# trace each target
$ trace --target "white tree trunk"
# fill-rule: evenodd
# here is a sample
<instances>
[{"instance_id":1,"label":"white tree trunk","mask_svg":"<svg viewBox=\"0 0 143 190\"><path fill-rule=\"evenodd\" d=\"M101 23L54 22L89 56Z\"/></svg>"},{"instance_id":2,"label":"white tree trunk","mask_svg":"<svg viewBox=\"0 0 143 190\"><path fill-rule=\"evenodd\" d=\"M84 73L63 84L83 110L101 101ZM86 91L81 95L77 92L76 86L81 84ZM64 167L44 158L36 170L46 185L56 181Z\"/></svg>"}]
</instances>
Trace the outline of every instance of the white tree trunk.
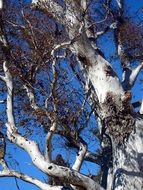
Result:
<instances>
[{"instance_id":1,"label":"white tree trunk","mask_svg":"<svg viewBox=\"0 0 143 190\"><path fill-rule=\"evenodd\" d=\"M113 153L113 174L112 189L117 190L142 190L143 188L143 121L137 121L134 127L135 127L135 131L132 132L129 137L128 141L123 143L121 146L114 146Z\"/></svg>"}]
</instances>

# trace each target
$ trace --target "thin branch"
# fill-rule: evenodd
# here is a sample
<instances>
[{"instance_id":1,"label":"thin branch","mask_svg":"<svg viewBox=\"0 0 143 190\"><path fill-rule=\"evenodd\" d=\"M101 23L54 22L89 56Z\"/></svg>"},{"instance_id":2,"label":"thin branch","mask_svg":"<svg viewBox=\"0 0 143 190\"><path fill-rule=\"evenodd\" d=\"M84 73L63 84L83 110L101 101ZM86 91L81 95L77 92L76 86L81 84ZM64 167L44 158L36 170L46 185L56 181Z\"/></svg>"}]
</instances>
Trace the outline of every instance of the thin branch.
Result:
<instances>
[{"instance_id":1,"label":"thin branch","mask_svg":"<svg viewBox=\"0 0 143 190\"><path fill-rule=\"evenodd\" d=\"M7 88L7 107L6 111L7 111L8 122L11 126L14 132L16 130L15 121L15 120L13 112L13 88L12 77L9 71L6 60L3 64L3 68L5 75L5 80Z\"/></svg>"},{"instance_id":2,"label":"thin branch","mask_svg":"<svg viewBox=\"0 0 143 190\"><path fill-rule=\"evenodd\" d=\"M32 184L37 186L38 187L42 190L62 190L63 187L61 186L52 186L40 181L41 180L38 180L34 178L29 176L22 173L17 172L13 170L9 170L7 167L7 170L0 171L0 177L15 177L24 181Z\"/></svg>"},{"instance_id":3,"label":"thin branch","mask_svg":"<svg viewBox=\"0 0 143 190\"><path fill-rule=\"evenodd\" d=\"M3 0L0 0L0 12L3 8Z\"/></svg>"},{"instance_id":4,"label":"thin branch","mask_svg":"<svg viewBox=\"0 0 143 190\"><path fill-rule=\"evenodd\" d=\"M131 87L133 86L139 73L141 70L142 68L143 70L143 62L139 64L136 68L132 70L132 72L130 76L129 83Z\"/></svg>"},{"instance_id":5,"label":"thin branch","mask_svg":"<svg viewBox=\"0 0 143 190\"><path fill-rule=\"evenodd\" d=\"M29 99L31 106L35 111L39 109L39 105L38 107L35 101L35 98L34 93L32 88L26 84L23 85L23 86L27 93L27 95Z\"/></svg>"},{"instance_id":6,"label":"thin branch","mask_svg":"<svg viewBox=\"0 0 143 190\"><path fill-rule=\"evenodd\" d=\"M122 83L124 90L129 91L127 90L131 90L131 89L134 85L138 75L143 68L143 62L141 62L135 69L131 69L131 67L125 68L124 69L123 75L123 79Z\"/></svg>"},{"instance_id":7,"label":"thin branch","mask_svg":"<svg viewBox=\"0 0 143 190\"><path fill-rule=\"evenodd\" d=\"M15 181L17 189L20 190L20 189L17 178L15 176Z\"/></svg>"},{"instance_id":8,"label":"thin branch","mask_svg":"<svg viewBox=\"0 0 143 190\"><path fill-rule=\"evenodd\" d=\"M80 171L81 166L84 160L84 158L86 154L87 149L87 145L82 143L80 143L80 146L79 151L76 157L76 160L72 168L73 169L77 171Z\"/></svg>"},{"instance_id":9,"label":"thin branch","mask_svg":"<svg viewBox=\"0 0 143 190\"><path fill-rule=\"evenodd\" d=\"M140 110L140 114L143 114L143 101L142 99Z\"/></svg>"},{"instance_id":10,"label":"thin branch","mask_svg":"<svg viewBox=\"0 0 143 190\"><path fill-rule=\"evenodd\" d=\"M37 43L34 32L33 28L31 24L30 19L29 21L27 17L26 19L26 17L23 10L21 12L24 20L25 20L28 26L29 32L30 30L30 35L33 45L36 51L38 46Z\"/></svg>"},{"instance_id":11,"label":"thin branch","mask_svg":"<svg viewBox=\"0 0 143 190\"><path fill-rule=\"evenodd\" d=\"M0 75L0 80L4 81L5 82L6 81L4 76Z\"/></svg>"},{"instance_id":12,"label":"thin branch","mask_svg":"<svg viewBox=\"0 0 143 190\"><path fill-rule=\"evenodd\" d=\"M124 0L116 0L117 3L120 10L122 11L123 10Z\"/></svg>"},{"instance_id":13,"label":"thin branch","mask_svg":"<svg viewBox=\"0 0 143 190\"><path fill-rule=\"evenodd\" d=\"M33 8L35 8L41 10L45 10L43 11L48 10L46 11L50 14L55 18L61 22L62 22L65 14L64 13L64 8L59 5L59 4L52 0L32 0L32 4Z\"/></svg>"},{"instance_id":14,"label":"thin branch","mask_svg":"<svg viewBox=\"0 0 143 190\"><path fill-rule=\"evenodd\" d=\"M57 127L57 122L53 122L48 133L47 132L46 141L46 158L47 162L49 162L50 163L52 159L51 159L52 145L52 138L53 134L55 131Z\"/></svg>"},{"instance_id":15,"label":"thin branch","mask_svg":"<svg viewBox=\"0 0 143 190\"><path fill-rule=\"evenodd\" d=\"M72 40L69 40L71 41L61 43L56 45L55 44L55 48L54 46L51 52L51 56L54 57L54 55L55 51L61 48L66 47L72 44Z\"/></svg>"},{"instance_id":16,"label":"thin branch","mask_svg":"<svg viewBox=\"0 0 143 190\"><path fill-rule=\"evenodd\" d=\"M95 181L84 175L83 175L76 171L74 171L66 167L60 166L55 165L57 164L48 163L45 159L45 158L41 153L37 144L33 141L27 139L19 134L16 127L15 122L13 111L13 88L12 77L9 71L6 60L3 65L6 80L7 92L7 112L8 122L6 123L8 139L23 149L28 153L32 160L33 164L39 168L40 170L49 175L55 177L59 177L59 178L68 180L72 184L76 186L84 187L88 190L99 190L104 189L99 185L95 182ZM9 174L19 177L19 174L14 172L13 170L12 173ZM26 178L27 182L28 180L30 181L32 179ZM5 176L7 176L7 172L6 171ZM25 176L20 175L21 178ZM47 186L46 185L46 190L47 190ZM57 9L56 10L58 13Z\"/></svg>"},{"instance_id":17,"label":"thin branch","mask_svg":"<svg viewBox=\"0 0 143 190\"><path fill-rule=\"evenodd\" d=\"M80 146L78 154L77 154L75 162L73 166L72 165L72 169L79 172L82 164L84 160L85 155L87 150L87 146L86 143L82 142L81 144L80 142ZM71 186L74 190L78 190L79 188L75 186L71 185Z\"/></svg>"},{"instance_id":18,"label":"thin branch","mask_svg":"<svg viewBox=\"0 0 143 190\"><path fill-rule=\"evenodd\" d=\"M56 93L56 88L57 78L56 63L56 58L54 58L54 51L53 54L53 62L52 66L53 76L53 80L51 84L51 93L49 97L53 97L53 101L54 115L51 117L50 115L51 125L50 129L46 137L46 145L47 143L46 150L46 158L48 162L51 162L51 158L52 144L52 138L53 134L57 127L56 114L57 108ZM48 99L50 98L47 98L45 102L45 107L47 110L48 106L47 108Z\"/></svg>"},{"instance_id":19,"label":"thin branch","mask_svg":"<svg viewBox=\"0 0 143 190\"><path fill-rule=\"evenodd\" d=\"M66 133L65 131L57 130L56 129L55 133L60 135L66 138L68 142L69 147L71 147L75 148L79 150L80 148L80 140L82 143L83 139L80 137L77 141L73 136L72 138L72 133ZM99 165L102 165L101 155L95 154L88 150L87 150L85 155L84 160L95 163Z\"/></svg>"}]
</instances>

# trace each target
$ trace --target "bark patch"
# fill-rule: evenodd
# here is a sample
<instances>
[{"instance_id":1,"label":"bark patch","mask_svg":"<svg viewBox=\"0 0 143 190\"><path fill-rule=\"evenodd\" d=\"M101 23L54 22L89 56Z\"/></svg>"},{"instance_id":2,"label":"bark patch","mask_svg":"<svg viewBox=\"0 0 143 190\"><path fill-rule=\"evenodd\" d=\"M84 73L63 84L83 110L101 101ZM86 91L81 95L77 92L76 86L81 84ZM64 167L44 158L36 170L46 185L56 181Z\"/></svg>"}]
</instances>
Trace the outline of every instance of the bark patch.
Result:
<instances>
[{"instance_id":1,"label":"bark patch","mask_svg":"<svg viewBox=\"0 0 143 190\"><path fill-rule=\"evenodd\" d=\"M111 69L110 65L106 65L104 69L107 77L110 76L115 77L116 75L112 68Z\"/></svg>"},{"instance_id":2,"label":"bark patch","mask_svg":"<svg viewBox=\"0 0 143 190\"><path fill-rule=\"evenodd\" d=\"M86 56L79 54L78 53L78 58L80 62L81 62L83 67L85 68L89 68L88 67L93 65L91 63Z\"/></svg>"},{"instance_id":3,"label":"bark patch","mask_svg":"<svg viewBox=\"0 0 143 190\"><path fill-rule=\"evenodd\" d=\"M134 129L134 126L135 120L132 115L133 115L132 108L130 105L130 102L126 101L127 102L121 102L121 100L116 98L115 99L115 95L110 93L107 98L106 104L106 108L108 104L108 109L107 111L109 116L104 119L105 124L106 128L106 132L108 132L108 133L116 144L121 145L126 141L124 140L128 140L128 138L131 133Z\"/></svg>"}]
</instances>

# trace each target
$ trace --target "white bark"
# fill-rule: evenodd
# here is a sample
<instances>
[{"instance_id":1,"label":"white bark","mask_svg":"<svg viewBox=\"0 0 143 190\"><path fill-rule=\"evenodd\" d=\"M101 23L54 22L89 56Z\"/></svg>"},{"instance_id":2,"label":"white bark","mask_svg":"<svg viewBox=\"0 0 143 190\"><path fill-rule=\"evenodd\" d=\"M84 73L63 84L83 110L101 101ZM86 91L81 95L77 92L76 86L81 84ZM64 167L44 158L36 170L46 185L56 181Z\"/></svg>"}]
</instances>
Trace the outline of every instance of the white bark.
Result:
<instances>
[{"instance_id":1,"label":"white bark","mask_svg":"<svg viewBox=\"0 0 143 190\"><path fill-rule=\"evenodd\" d=\"M123 79L122 83L124 90L129 91L127 90L131 90L134 85L139 74L143 67L143 62L141 62L136 68L132 69L130 66L130 65L126 68L124 70L123 75Z\"/></svg>"},{"instance_id":2,"label":"white bark","mask_svg":"<svg viewBox=\"0 0 143 190\"><path fill-rule=\"evenodd\" d=\"M131 107L128 111L128 113L124 113L125 103L127 108L129 101L127 96L123 93L125 93L121 84L118 78L114 72L111 66L102 56L98 54L92 46L84 30L84 25L82 21L81 10L75 1L71 2L66 4L67 6L64 24L67 31L71 40L76 39L73 44L76 54L86 71L86 73L92 84L96 92L100 107L100 118L102 119L111 118L111 123L110 126L108 120L106 124L109 129L107 131L111 137L113 145L113 156L114 160L113 165L113 174L112 189L117 190L125 189L125 190L133 188L133 182L138 189L142 189L141 188L142 177L135 176L136 173L142 172L139 166L139 160L138 155L142 154L141 148L143 144L142 139L138 136L142 133L137 123L136 124L136 133L134 133L133 129L130 129L133 125L128 123L127 117L129 116L129 122L132 121L132 116ZM118 50L118 54L123 62L123 67L129 67L128 62L124 57L124 49L123 49L120 37L119 36L118 43L119 41ZM110 134L110 129L120 131L120 127L127 131L129 138L127 139L127 137L124 139L125 134L117 133L122 140L120 141L123 145L117 143L115 139L119 137L114 137L115 133ZM134 71L130 79L132 84L136 78L138 71L140 67ZM123 1L117 1L120 10L120 17L123 11ZM120 113L122 116L122 121L120 125L117 125L118 120L120 120ZM115 105L116 111L111 107ZM131 133L126 129L128 126ZM130 176L130 172L135 178ZM125 144L124 140L127 140ZM111 187L112 186L108 184Z\"/></svg>"},{"instance_id":3,"label":"white bark","mask_svg":"<svg viewBox=\"0 0 143 190\"><path fill-rule=\"evenodd\" d=\"M129 79L129 83L131 87L133 86L139 73L143 67L143 62L142 62L134 69L133 69Z\"/></svg>"},{"instance_id":4,"label":"white bark","mask_svg":"<svg viewBox=\"0 0 143 190\"><path fill-rule=\"evenodd\" d=\"M81 143L80 142L80 146L79 151L77 155L76 160L72 168L73 170L80 171L81 166L85 156L87 148L86 145L85 145Z\"/></svg>"},{"instance_id":5,"label":"white bark","mask_svg":"<svg viewBox=\"0 0 143 190\"><path fill-rule=\"evenodd\" d=\"M61 186L52 186L38 180L34 178L24 174L16 172L16 171L11 170L7 169L9 170L0 171L0 177L15 177L20 179L24 181L32 184L37 186L38 187L42 190L61 190L64 188Z\"/></svg>"},{"instance_id":6,"label":"white bark","mask_svg":"<svg viewBox=\"0 0 143 190\"><path fill-rule=\"evenodd\" d=\"M123 4L124 0L116 0L119 8L122 10L123 8Z\"/></svg>"},{"instance_id":7,"label":"white bark","mask_svg":"<svg viewBox=\"0 0 143 190\"><path fill-rule=\"evenodd\" d=\"M47 146L46 147L46 158L48 163L49 161L49 164L52 160L51 155L53 146L52 148L52 138L53 134L55 131L57 127L57 122L54 122L53 120L53 122L46 137Z\"/></svg>"},{"instance_id":8,"label":"white bark","mask_svg":"<svg viewBox=\"0 0 143 190\"><path fill-rule=\"evenodd\" d=\"M0 0L0 10L2 10L3 6L3 0Z\"/></svg>"},{"instance_id":9,"label":"white bark","mask_svg":"<svg viewBox=\"0 0 143 190\"><path fill-rule=\"evenodd\" d=\"M113 178L113 171L111 167L108 172L107 183L107 188L106 189L108 190L112 190L112 186Z\"/></svg>"},{"instance_id":10,"label":"white bark","mask_svg":"<svg viewBox=\"0 0 143 190\"><path fill-rule=\"evenodd\" d=\"M138 190L142 190L143 186L143 164L142 160L143 154L143 148L142 150L143 144L143 137L142 139L143 131L143 121L139 121L141 120L137 121L136 122L135 127L135 131L133 131L129 138L128 142L124 143L123 145L119 147L114 147L117 149L115 150L114 148L113 155L113 160L114 158L113 165L113 176L114 176L112 188L115 190L122 190L120 189L127 190L132 190L130 189Z\"/></svg>"},{"instance_id":11,"label":"white bark","mask_svg":"<svg viewBox=\"0 0 143 190\"><path fill-rule=\"evenodd\" d=\"M7 135L10 141L22 148L28 153L32 160L33 164L37 166L39 169L45 173L49 174L51 176L60 177L58 178L70 180L70 183L76 186L76 185L79 186L84 187L88 190L88 189L93 190L100 190L104 189L101 187L91 179L75 171L69 169L69 168L58 166L54 164L50 163L47 162L44 157L40 152L38 146L35 142L29 140L23 137L19 134L18 133L15 125L13 113L12 99L13 95L13 89L12 78L10 74L9 70L6 64L6 62L4 62L4 69L6 81L7 91L8 89L7 98L7 109L8 123L6 124L7 128Z\"/></svg>"},{"instance_id":12,"label":"white bark","mask_svg":"<svg viewBox=\"0 0 143 190\"><path fill-rule=\"evenodd\" d=\"M15 122L13 111L13 86L12 77L10 73L8 67L7 62L6 60L3 64L3 68L5 76L0 78L6 83L7 91L7 116L8 122L6 123L7 131L7 136L9 140L23 149L28 153L32 160L33 164L39 168L40 170L49 175L52 176L61 178L61 180L66 180L70 181L70 183L76 186L84 187L88 190L98 190L103 189L101 186L96 183L91 179L77 172L65 167L54 165L56 164L48 163L47 161L44 156L43 156L39 150L38 145L33 141L27 139L19 134L16 127ZM33 105L34 98L33 94L31 97L31 91L30 94L27 88L28 95L31 100L32 97L32 102L31 102ZM52 84L52 88L53 92L51 93L54 93L56 78L55 77ZM55 104L55 108L56 110L56 106ZM54 68L52 69L55 69L55 65ZM55 73L56 72L52 73L55 74Z\"/></svg>"},{"instance_id":13,"label":"white bark","mask_svg":"<svg viewBox=\"0 0 143 190\"><path fill-rule=\"evenodd\" d=\"M143 101L142 99L140 110L140 114L143 114Z\"/></svg>"},{"instance_id":14,"label":"white bark","mask_svg":"<svg viewBox=\"0 0 143 190\"><path fill-rule=\"evenodd\" d=\"M61 23L65 15L64 13L64 9L57 3L52 0L39 0L41 1L37 0L32 0L32 4L34 8L35 7L41 9L47 10L48 12L49 13L53 16L58 20L59 20Z\"/></svg>"},{"instance_id":15,"label":"white bark","mask_svg":"<svg viewBox=\"0 0 143 190\"><path fill-rule=\"evenodd\" d=\"M27 93L27 95L29 99L31 107L35 110L35 111L39 109L39 105L38 107L35 101L35 98L32 87L31 87L26 84L23 85L23 86Z\"/></svg>"}]
</instances>

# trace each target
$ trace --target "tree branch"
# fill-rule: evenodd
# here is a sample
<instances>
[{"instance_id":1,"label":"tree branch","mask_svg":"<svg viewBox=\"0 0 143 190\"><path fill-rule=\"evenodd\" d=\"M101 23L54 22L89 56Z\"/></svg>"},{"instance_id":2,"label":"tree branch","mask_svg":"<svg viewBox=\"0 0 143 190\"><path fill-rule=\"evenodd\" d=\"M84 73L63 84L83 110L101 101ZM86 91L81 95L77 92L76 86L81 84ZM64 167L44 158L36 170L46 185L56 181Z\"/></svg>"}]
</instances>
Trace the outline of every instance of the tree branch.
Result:
<instances>
[{"instance_id":1,"label":"tree branch","mask_svg":"<svg viewBox=\"0 0 143 190\"><path fill-rule=\"evenodd\" d=\"M57 122L55 121L54 123L54 120L50 128L48 134L47 132L46 141L46 158L47 162L49 162L50 163L52 159L51 159L52 145L52 141L51 143L53 134L54 133L57 127Z\"/></svg>"},{"instance_id":2,"label":"tree branch","mask_svg":"<svg viewBox=\"0 0 143 190\"><path fill-rule=\"evenodd\" d=\"M59 5L59 4L52 0L32 0L32 6L38 9L43 10L45 11L46 9L49 14L50 14L59 21L62 22L65 14L64 13L64 8Z\"/></svg>"},{"instance_id":3,"label":"tree branch","mask_svg":"<svg viewBox=\"0 0 143 190\"><path fill-rule=\"evenodd\" d=\"M142 62L134 69L129 68L131 67L125 68L124 67L123 78L122 84L124 89L124 90L129 91L127 90L131 90L132 86L133 87L139 73L143 67L143 62Z\"/></svg>"},{"instance_id":4,"label":"tree branch","mask_svg":"<svg viewBox=\"0 0 143 190\"><path fill-rule=\"evenodd\" d=\"M143 101L142 99L140 110L140 114L143 114Z\"/></svg>"},{"instance_id":5,"label":"tree branch","mask_svg":"<svg viewBox=\"0 0 143 190\"><path fill-rule=\"evenodd\" d=\"M132 72L130 76L129 83L131 87L133 86L139 73L141 70L142 68L143 70L143 62L139 64L136 68L132 70Z\"/></svg>"},{"instance_id":6,"label":"tree branch","mask_svg":"<svg viewBox=\"0 0 143 190\"><path fill-rule=\"evenodd\" d=\"M78 154L77 154L75 162L73 166L72 165L72 169L79 172L82 164L84 160L85 155L87 150L87 146L85 142L81 142L83 143L80 143L80 146ZM78 187L71 185L72 186L74 190L78 190Z\"/></svg>"},{"instance_id":7,"label":"tree branch","mask_svg":"<svg viewBox=\"0 0 143 190\"><path fill-rule=\"evenodd\" d=\"M3 0L0 0L0 12L2 10L3 6Z\"/></svg>"},{"instance_id":8,"label":"tree branch","mask_svg":"<svg viewBox=\"0 0 143 190\"><path fill-rule=\"evenodd\" d=\"M54 58L54 50L52 54L53 58L53 62L52 66L53 78L51 85L51 95L49 95L53 97L53 105L54 111L53 109L54 113L52 117L51 115L49 119L51 120L51 126L49 131L46 137L46 144L47 142L46 151L46 158L48 162L51 162L51 157L52 145L52 141L51 143L53 134L54 133L57 127L57 121L56 114L58 107L56 99L56 91L57 77L56 62L56 58ZM48 99L47 98L45 105L46 110L48 107L47 108L47 103Z\"/></svg>"},{"instance_id":9,"label":"tree branch","mask_svg":"<svg viewBox=\"0 0 143 190\"><path fill-rule=\"evenodd\" d=\"M86 154L87 149L87 145L82 143L80 143L80 146L78 154L77 154L75 162L73 166L72 165L72 169L77 170L75 171L80 171L81 166L83 161L84 161L84 158Z\"/></svg>"},{"instance_id":10,"label":"tree branch","mask_svg":"<svg viewBox=\"0 0 143 190\"><path fill-rule=\"evenodd\" d=\"M34 164L35 165L42 171L47 174L54 177L58 177L62 179L60 180L67 180L72 184L76 186L85 187L88 189L86 190L103 190L103 188L101 187L91 179L81 174L66 167L60 166L55 165L57 164L48 163L41 154L39 150L37 145L34 142L24 138L16 132L13 132L10 125L7 124L8 136L11 141L19 146L24 149L28 153L32 160Z\"/></svg>"},{"instance_id":11,"label":"tree branch","mask_svg":"<svg viewBox=\"0 0 143 190\"><path fill-rule=\"evenodd\" d=\"M44 156L41 153L39 149L37 144L33 141L27 139L19 134L16 127L15 122L13 111L13 88L12 77L9 71L7 64L8 64L6 60L3 65L5 75L7 90L7 114L8 122L6 123L8 139L23 149L28 153L32 160L33 164L39 168L40 170L49 175L54 177L58 177L62 180L66 180L70 183L76 186L83 187L87 189L88 190L102 190L104 189L93 180L86 176L81 174L78 172L63 166L56 166L58 165L52 163L48 163ZM57 10L56 8L56 12L58 12Z\"/></svg>"},{"instance_id":12,"label":"tree branch","mask_svg":"<svg viewBox=\"0 0 143 190\"><path fill-rule=\"evenodd\" d=\"M79 150L80 148L80 143L84 140L82 140L81 136L80 139L76 140L74 139L76 138L72 137L72 134L67 133L64 131L57 130L56 132L55 130L55 133L60 135L64 137L68 140L68 144L67 146L75 148ZM87 150L85 155L84 160L95 163L99 165L102 165L102 158L101 160L102 155L95 154L91 152L88 150ZM80 141L81 139L81 142Z\"/></svg>"},{"instance_id":13,"label":"tree branch","mask_svg":"<svg viewBox=\"0 0 143 190\"><path fill-rule=\"evenodd\" d=\"M120 10L121 12L123 10L123 6L124 0L116 0L117 3Z\"/></svg>"},{"instance_id":14,"label":"tree branch","mask_svg":"<svg viewBox=\"0 0 143 190\"><path fill-rule=\"evenodd\" d=\"M0 75L0 80L4 81L5 82L6 81L4 76Z\"/></svg>"},{"instance_id":15,"label":"tree branch","mask_svg":"<svg viewBox=\"0 0 143 190\"><path fill-rule=\"evenodd\" d=\"M38 107L35 101L35 98L34 93L32 88L27 85L29 84L24 84L23 86L27 93L27 95L29 99L31 107L35 110L35 111L39 109L39 105Z\"/></svg>"},{"instance_id":16,"label":"tree branch","mask_svg":"<svg viewBox=\"0 0 143 190\"><path fill-rule=\"evenodd\" d=\"M7 166L5 162L4 161L3 164L5 163L5 167L4 167L3 171L0 171L0 177L15 177L24 181L32 184L37 186L38 187L42 190L61 190L64 188L61 186L52 186L40 181L25 174L17 172L13 170L10 170Z\"/></svg>"}]
</instances>

